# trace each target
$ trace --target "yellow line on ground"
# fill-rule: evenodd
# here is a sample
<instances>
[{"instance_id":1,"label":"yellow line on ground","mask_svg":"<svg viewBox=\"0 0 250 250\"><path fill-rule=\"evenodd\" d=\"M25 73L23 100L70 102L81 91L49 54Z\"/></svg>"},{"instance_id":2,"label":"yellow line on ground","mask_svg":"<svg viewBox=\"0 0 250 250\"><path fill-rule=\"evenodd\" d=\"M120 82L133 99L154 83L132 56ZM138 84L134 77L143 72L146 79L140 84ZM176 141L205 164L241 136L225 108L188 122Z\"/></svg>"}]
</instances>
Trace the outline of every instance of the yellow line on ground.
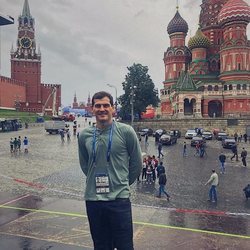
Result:
<instances>
[{"instance_id":1,"label":"yellow line on ground","mask_svg":"<svg viewBox=\"0 0 250 250\"><path fill-rule=\"evenodd\" d=\"M240 238L245 239L250 239L250 236L246 235L241 235L225 233L220 232L212 231L197 229L180 227L172 226L167 225L150 223L144 222L140 222L134 221L133 224L144 226L171 229L177 230L188 231L196 233L201 233L217 235L221 236L232 237ZM61 212L57 211L43 210L37 209L23 208L10 206L0 205L0 208L12 209L17 210L24 211L28 211L32 212L41 213L54 214L67 216L74 217L87 218L87 215L84 215L76 213Z\"/></svg>"}]
</instances>

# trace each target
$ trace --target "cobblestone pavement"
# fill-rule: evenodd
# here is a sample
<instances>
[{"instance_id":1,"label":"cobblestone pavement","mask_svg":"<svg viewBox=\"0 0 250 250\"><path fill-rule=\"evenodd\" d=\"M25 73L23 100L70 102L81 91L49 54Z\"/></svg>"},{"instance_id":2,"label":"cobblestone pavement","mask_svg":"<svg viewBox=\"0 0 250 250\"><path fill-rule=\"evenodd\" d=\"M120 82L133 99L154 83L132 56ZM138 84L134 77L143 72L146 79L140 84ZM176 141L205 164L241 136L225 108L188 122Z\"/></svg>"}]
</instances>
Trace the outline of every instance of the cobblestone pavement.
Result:
<instances>
[{"instance_id":1,"label":"cobblestone pavement","mask_svg":"<svg viewBox=\"0 0 250 250\"><path fill-rule=\"evenodd\" d=\"M142 182L136 183L131 187L132 193L131 198L133 205L134 217L136 221L145 221L152 224L148 227L141 224L135 224L135 236L137 249L152 249L153 247L150 242L151 237L148 236L146 246L143 242L145 233L152 234L155 227L155 234L165 232L172 240L182 233L172 234L170 228L159 228L159 233L156 225L162 224L170 226L195 228L201 230L217 231L223 233L241 234L245 236L250 236L250 201L245 201L242 190L245 185L250 182L249 176L250 172L250 156L247 158L248 167L243 169L241 161L230 161L231 150L221 148L221 141L207 141L207 155L203 158L195 157L193 148L189 147L190 141L181 138L176 145L163 147L164 158L162 159L167 171L168 182L167 189L171 197L170 203L165 199L157 199L158 183L148 184ZM72 136L70 141L61 142L59 135L50 135L45 132L42 126L38 126L14 132L0 134L0 193L4 198L0 204L4 204L7 196L20 197L25 196L23 199L37 200L41 199L45 210L54 208L51 204L56 204L58 211L85 213L82 203L85 178L80 170L78 158L77 138ZM210 176L212 167L219 173L219 167L218 156L222 150L227 154L226 171L224 175L219 174L220 183L218 187L218 204L207 202L209 186L203 186ZM11 155L9 151L9 143L10 137L27 136L30 142L29 153L24 155L23 150L15 155ZM192 232L192 237L186 231L180 239L180 247L171 249L187 249L182 245L185 241L193 249L202 249L211 238L203 235L202 245L195 241L195 232ZM157 154L157 147L154 142L154 138L150 137L148 147L142 140L141 145L143 151L150 155ZM1 236L6 240L13 240L10 231L15 235L14 228L4 228L3 232L8 232L8 237ZM242 243L238 239L232 243L231 239L224 242L221 246L233 246ZM184 140L188 145L188 157L182 157L182 149ZM241 142L238 147L239 153L244 146L250 155L250 144ZM158 234L153 241L155 245L159 240L159 249L164 249L163 244ZM225 218L219 215L223 211L237 214ZM79 119L80 130L89 124ZM86 249L92 248L88 232L87 239ZM66 243L61 240L53 239L52 242ZM73 245L83 247L84 245L73 242ZM218 240L215 235L212 241ZM57 249L71 249L70 247L62 248ZM35 205L35 210L41 206ZM86 219L83 226L87 225ZM25 194L32 198L26 198ZM27 233L19 235L30 235ZM238 249L249 249L242 247ZM34 234L29 237L34 238ZM247 237L246 241L250 244ZM193 243L189 239L193 239Z\"/></svg>"}]
</instances>

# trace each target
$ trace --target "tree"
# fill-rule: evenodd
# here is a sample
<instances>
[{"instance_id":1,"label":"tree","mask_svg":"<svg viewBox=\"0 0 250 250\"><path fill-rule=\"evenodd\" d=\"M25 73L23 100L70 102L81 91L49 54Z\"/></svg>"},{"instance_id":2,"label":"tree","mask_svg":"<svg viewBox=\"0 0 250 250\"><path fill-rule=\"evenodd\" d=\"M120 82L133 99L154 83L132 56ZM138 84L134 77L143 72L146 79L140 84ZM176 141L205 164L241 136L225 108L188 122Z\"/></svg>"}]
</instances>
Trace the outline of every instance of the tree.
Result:
<instances>
[{"instance_id":1,"label":"tree","mask_svg":"<svg viewBox=\"0 0 250 250\"><path fill-rule=\"evenodd\" d=\"M121 105L120 116L124 119L129 119L131 116L131 106L132 94L134 91L134 98L133 96L134 104L134 114L138 115L139 119L141 118L141 113L146 111L146 107L150 105L156 107L160 101L158 97L158 92L151 78L148 73L148 67L140 64L133 64L132 66L127 68L129 72L125 77L125 81L122 83L125 93L119 97L119 102Z\"/></svg>"}]
</instances>

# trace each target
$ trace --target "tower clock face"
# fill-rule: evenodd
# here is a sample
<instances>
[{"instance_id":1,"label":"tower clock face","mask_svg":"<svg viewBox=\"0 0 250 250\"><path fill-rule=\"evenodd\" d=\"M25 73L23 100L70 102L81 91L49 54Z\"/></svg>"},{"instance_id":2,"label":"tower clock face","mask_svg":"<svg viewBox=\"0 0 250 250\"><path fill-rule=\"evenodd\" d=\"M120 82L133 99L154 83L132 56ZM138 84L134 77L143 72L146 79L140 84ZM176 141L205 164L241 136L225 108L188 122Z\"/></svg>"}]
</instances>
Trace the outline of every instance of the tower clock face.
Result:
<instances>
[{"instance_id":1,"label":"tower clock face","mask_svg":"<svg viewBox=\"0 0 250 250\"><path fill-rule=\"evenodd\" d=\"M23 37L19 39L21 40L20 41L21 47L27 49L31 47L32 43L31 39L28 37Z\"/></svg>"}]
</instances>

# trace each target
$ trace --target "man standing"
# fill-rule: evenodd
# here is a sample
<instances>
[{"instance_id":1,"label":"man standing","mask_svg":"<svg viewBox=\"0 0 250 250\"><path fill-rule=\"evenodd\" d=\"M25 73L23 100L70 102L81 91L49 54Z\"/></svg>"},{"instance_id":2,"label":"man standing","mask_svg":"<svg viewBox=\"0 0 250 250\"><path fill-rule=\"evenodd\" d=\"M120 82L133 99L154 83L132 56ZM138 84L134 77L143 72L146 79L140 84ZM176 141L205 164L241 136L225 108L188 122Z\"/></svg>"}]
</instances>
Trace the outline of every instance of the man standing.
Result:
<instances>
[{"instance_id":1,"label":"man standing","mask_svg":"<svg viewBox=\"0 0 250 250\"><path fill-rule=\"evenodd\" d=\"M148 146L149 145L148 140L148 133L146 133L145 136L145 145Z\"/></svg>"},{"instance_id":2,"label":"man standing","mask_svg":"<svg viewBox=\"0 0 250 250\"><path fill-rule=\"evenodd\" d=\"M10 149L11 155L14 151L14 142L12 137L10 140Z\"/></svg>"},{"instance_id":3,"label":"man standing","mask_svg":"<svg viewBox=\"0 0 250 250\"><path fill-rule=\"evenodd\" d=\"M162 155L162 158L164 156L162 152L162 144L160 141L158 144L158 157L159 159Z\"/></svg>"},{"instance_id":4,"label":"man standing","mask_svg":"<svg viewBox=\"0 0 250 250\"><path fill-rule=\"evenodd\" d=\"M244 167L246 167L246 162L247 152L244 147L241 153L242 162Z\"/></svg>"},{"instance_id":5,"label":"man standing","mask_svg":"<svg viewBox=\"0 0 250 250\"><path fill-rule=\"evenodd\" d=\"M244 138L244 142L247 143L247 136L246 132L243 136Z\"/></svg>"},{"instance_id":6,"label":"man standing","mask_svg":"<svg viewBox=\"0 0 250 250\"><path fill-rule=\"evenodd\" d=\"M25 135L23 142L24 146L24 152L27 153L28 153L28 139Z\"/></svg>"},{"instance_id":7,"label":"man standing","mask_svg":"<svg viewBox=\"0 0 250 250\"><path fill-rule=\"evenodd\" d=\"M18 150L20 153L21 149L21 143L22 145L21 140L21 136L19 136L18 139Z\"/></svg>"},{"instance_id":8,"label":"man standing","mask_svg":"<svg viewBox=\"0 0 250 250\"><path fill-rule=\"evenodd\" d=\"M220 155L219 154L220 167L220 171L221 169L220 173L223 174L225 173L225 164L226 158L225 153L224 155L222 151Z\"/></svg>"},{"instance_id":9,"label":"man standing","mask_svg":"<svg viewBox=\"0 0 250 250\"><path fill-rule=\"evenodd\" d=\"M207 201L216 202L217 202L217 195L216 188L218 184L218 176L214 169L212 171L212 176L211 174L210 178L205 185L211 184L210 190L209 193L209 200Z\"/></svg>"},{"instance_id":10,"label":"man standing","mask_svg":"<svg viewBox=\"0 0 250 250\"><path fill-rule=\"evenodd\" d=\"M120 249L133 250L133 230L131 204L129 199L130 193L130 186L137 178L141 172L142 164L142 155L138 139L134 130L128 125L116 122L112 120L112 115L114 111L113 97L108 93L103 91L94 94L92 98L92 104L93 112L96 117L96 126L85 128L80 134L78 142L79 148L79 157L81 169L86 176L86 187L85 192L86 208L92 237L94 244L94 249Z\"/></svg>"},{"instance_id":11,"label":"man standing","mask_svg":"<svg viewBox=\"0 0 250 250\"><path fill-rule=\"evenodd\" d=\"M187 156L187 147L186 142L184 142L183 149L183 157L186 156Z\"/></svg>"}]
</instances>

